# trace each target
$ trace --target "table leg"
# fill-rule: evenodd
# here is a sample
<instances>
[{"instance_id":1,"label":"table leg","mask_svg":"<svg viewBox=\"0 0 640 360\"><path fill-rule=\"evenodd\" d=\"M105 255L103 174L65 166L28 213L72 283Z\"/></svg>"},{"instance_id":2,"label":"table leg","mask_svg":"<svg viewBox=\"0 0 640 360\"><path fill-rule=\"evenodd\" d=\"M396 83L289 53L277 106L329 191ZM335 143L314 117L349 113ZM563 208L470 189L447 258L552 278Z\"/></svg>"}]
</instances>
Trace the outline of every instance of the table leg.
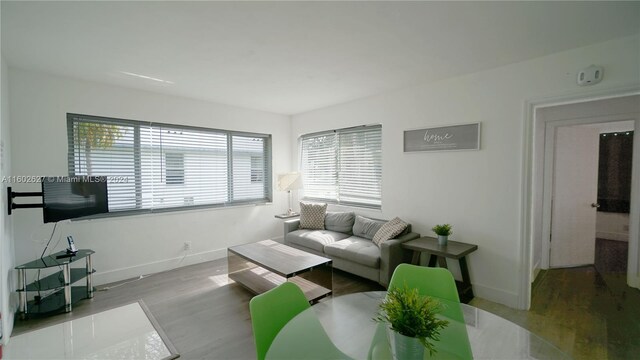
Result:
<instances>
[{"instance_id":1,"label":"table leg","mask_svg":"<svg viewBox=\"0 0 640 360\"><path fill-rule=\"evenodd\" d=\"M414 250L413 253L412 262L410 262L414 265L419 265L421 252L416 250Z\"/></svg>"},{"instance_id":2,"label":"table leg","mask_svg":"<svg viewBox=\"0 0 640 360\"><path fill-rule=\"evenodd\" d=\"M26 269L19 269L19 280L20 282L19 287L23 289L19 294L19 310L20 314L23 319L26 317L27 309L27 292Z\"/></svg>"},{"instance_id":3,"label":"table leg","mask_svg":"<svg viewBox=\"0 0 640 360\"><path fill-rule=\"evenodd\" d=\"M469 295L471 300L474 296L471 283L465 256L464 256L459 259L459 264L463 281L464 287L465 287L464 292L467 293L468 291L468 297Z\"/></svg>"},{"instance_id":4,"label":"table leg","mask_svg":"<svg viewBox=\"0 0 640 360\"><path fill-rule=\"evenodd\" d=\"M439 256L438 259L439 267L443 268L448 269L446 259L445 257Z\"/></svg>"},{"instance_id":5,"label":"table leg","mask_svg":"<svg viewBox=\"0 0 640 360\"><path fill-rule=\"evenodd\" d=\"M71 290L70 271L70 267L68 263L64 264L63 268L64 284L64 292L65 308L65 312L69 312L72 310L71 299Z\"/></svg>"},{"instance_id":6,"label":"table leg","mask_svg":"<svg viewBox=\"0 0 640 360\"><path fill-rule=\"evenodd\" d=\"M92 277L93 269L92 264L91 255L86 256L86 270L87 274L86 278L87 292L87 298L93 298L94 294L92 283Z\"/></svg>"},{"instance_id":7,"label":"table leg","mask_svg":"<svg viewBox=\"0 0 640 360\"><path fill-rule=\"evenodd\" d=\"M428 265L430 267L435 267L437 260L437 256L431 253Z\"/></svg>"}]
</instances>

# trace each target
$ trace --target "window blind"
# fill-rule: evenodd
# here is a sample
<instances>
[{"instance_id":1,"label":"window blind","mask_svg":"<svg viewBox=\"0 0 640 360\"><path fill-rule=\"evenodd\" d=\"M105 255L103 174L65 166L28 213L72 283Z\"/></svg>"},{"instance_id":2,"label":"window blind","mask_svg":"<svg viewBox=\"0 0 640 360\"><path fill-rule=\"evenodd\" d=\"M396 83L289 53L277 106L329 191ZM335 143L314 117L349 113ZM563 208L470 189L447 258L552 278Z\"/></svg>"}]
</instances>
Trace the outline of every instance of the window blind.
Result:
<instances>
[{"instance_id":1,"label":"window blind","mask_svg":"<svg viewBox=\"0 0 640 360\"><path fill-rule=\"evenodd\" d=\"M230 131L134 121L73 114L68 114L69 164L69 175L100 175L107 176L109 207L110 212L133 210L147 210L201 206L220 206L237 203L257 203L271 201L271 136L267 134L253 134ZM261 177L252 177L252 174L261 174Z\"/></svg>"},{"instance_id":2,"label":"window blind","mask_svg":"<svg viewBox=\"0 0 640 360\"><path fill-rule=\"evenodd\" d=\"M301 136L301 169L303 176L305 198L341 204L378 208L381 208L382 150L381 152L382 134L381 125L373 125L305 135Z\"/></svg>"}]
</instances>

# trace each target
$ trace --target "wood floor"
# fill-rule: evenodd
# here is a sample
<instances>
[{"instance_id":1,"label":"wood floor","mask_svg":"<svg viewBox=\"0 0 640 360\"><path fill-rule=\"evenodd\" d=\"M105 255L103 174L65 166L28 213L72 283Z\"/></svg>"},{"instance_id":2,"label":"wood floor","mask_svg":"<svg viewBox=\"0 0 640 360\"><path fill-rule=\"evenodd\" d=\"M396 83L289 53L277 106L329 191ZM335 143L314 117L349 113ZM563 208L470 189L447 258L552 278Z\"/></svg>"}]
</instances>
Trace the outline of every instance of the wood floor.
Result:
<instances>
[{"instance_id":1,"label":"wood floor","mask_svg":"<svg viewBox=\"0 0 640 360\"><path fill-rule=\"evenodd\" d=\"M478 298L472 300L471 305L487 310L503 317L539 335L576 359L640 359L640 290L628 287L626 283L626 251L618 241L602 241L598 238L595 266L590 266L543 271L537 278L532 290L532 302L530 311L519 311Z\"/></svg>"},{"instance_id":2,"label":"wood floor","mask_svg":"<svg viewBox=\"0 0 640 360\"><path fill-rule=\"evenodd\" d=\"M64 314L43 319L34 319L16 322L13 334L17 335L38 328L110 309L142 299L146 304L184 359L254 359L255 355L248 306L251 294L236 283L227 284L226 260L222 259L153 275L121 285L109 284L110 289L96 292L94 300L78 302L71 314ZM534 286L531 311L519 311L476 297L470 304L497 314L538 334L577 359L636 359L640 357L640 291L626 286L623 272L600 273L591 267L549 270L540 275ZM334 274L334 292L338 295L362 291L383 290L376 283L336 270Z\"/></svg>"},{"instance_id":3,"label":"wood floor","mask_svg":"<svg viewBox=\"0 0 640 360\"><path fill-rule=\"evenodd\" d=\"M123 285L111 284L99 288L92 300L78 302L71 313L41 319L17 320L13 332L13 336L32 330L124 305L142 299L146 304L183 359L255 359L255 349L252 334L248 303L253 295L236 283L228 284L226 258L152 275ZM378 284L338 270L334 270L334 292L336 296L349 293L365 291L385 290Z\"/></svg>"}]
</instances>

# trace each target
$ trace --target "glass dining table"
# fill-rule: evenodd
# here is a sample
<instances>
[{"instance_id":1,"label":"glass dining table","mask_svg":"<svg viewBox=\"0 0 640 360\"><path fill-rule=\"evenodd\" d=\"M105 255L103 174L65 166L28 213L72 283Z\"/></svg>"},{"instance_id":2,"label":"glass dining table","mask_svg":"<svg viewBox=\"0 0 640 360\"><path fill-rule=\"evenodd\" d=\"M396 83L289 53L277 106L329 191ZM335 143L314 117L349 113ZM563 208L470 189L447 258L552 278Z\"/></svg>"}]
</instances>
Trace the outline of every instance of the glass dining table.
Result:
<instances>
[{"instance_id":1,"label":"glass dining table","mask_svg":"<svg viewBox=\"0 0 640 360\"><path fill-rule=\"evenodd\" d=\"M390 331L385 324L378 323L373 320L386 293L382 291L355 293L324 300L299 314L286 324L274 340L267 354L266 359L337 359L342 358L365 359L392 359L392 350L389 344L388 335ZM466 329L474 359L569 359L572 358L545 340L523 328L501 317L466 304L460 304L464 317L464 324L457 324L454 320L450 320L450 327L454 329L458 326ZM459 358L454 352L438 350L436 358ZM425 351L425 359L429 356ZM440 342L447 343L442 338Z\"/></svg>"}]
</instances>

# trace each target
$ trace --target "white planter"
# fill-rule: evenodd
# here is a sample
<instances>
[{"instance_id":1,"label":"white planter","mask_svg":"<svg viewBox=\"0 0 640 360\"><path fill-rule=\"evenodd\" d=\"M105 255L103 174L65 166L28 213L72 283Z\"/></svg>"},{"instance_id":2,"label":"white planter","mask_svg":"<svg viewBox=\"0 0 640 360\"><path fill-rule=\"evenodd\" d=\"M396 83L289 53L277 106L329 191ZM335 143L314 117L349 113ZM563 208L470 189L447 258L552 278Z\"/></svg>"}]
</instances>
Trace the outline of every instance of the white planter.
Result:
<instances>
[{"instance_id":1,"label":"white planter","mask_svg":"<svg viewBox=\"0 0 640 360\"><path fill-rule=\"evenodd\" d=\"M394 353L393 353L395 360L422 360L424 357L424 353L425 349L421 342L420 342L418 338L408 337L394 331Z\"/></svg>"}]
</instances>

